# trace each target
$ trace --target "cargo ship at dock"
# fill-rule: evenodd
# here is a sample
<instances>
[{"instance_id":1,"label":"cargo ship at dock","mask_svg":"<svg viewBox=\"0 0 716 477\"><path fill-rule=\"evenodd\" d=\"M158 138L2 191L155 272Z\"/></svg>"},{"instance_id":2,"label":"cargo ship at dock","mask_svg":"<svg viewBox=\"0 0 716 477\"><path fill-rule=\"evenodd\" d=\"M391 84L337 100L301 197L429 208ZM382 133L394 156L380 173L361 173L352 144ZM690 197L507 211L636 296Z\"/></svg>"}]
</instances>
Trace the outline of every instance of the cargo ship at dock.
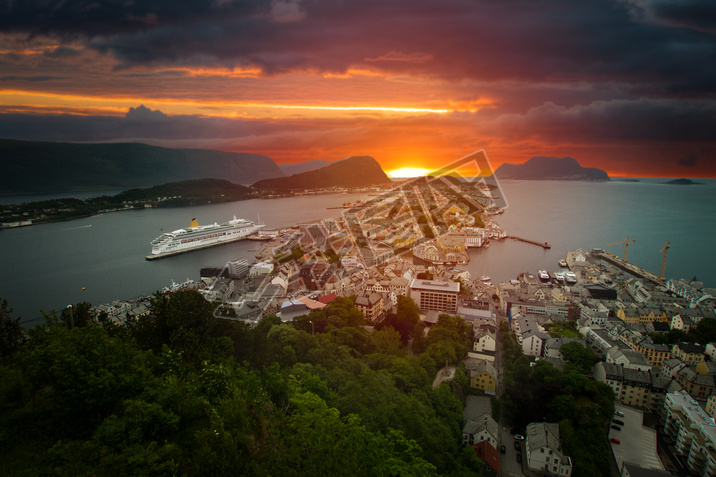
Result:
<instances>
[{"instance_id":1,"label":"cargo ship at dock","mask_svg":"<svg viewBox=\"0 0 716 477\"><path fill-rule=\"evenodd\" d=\"M241 240L257 232L264 225L257 225L247 219L238 219L234 216L233 220L223 224L216 223L208 225L200 226L196 218L192 219L188 228L162 234L151 242L152 249L151 254L146 256L145 259L152 260L179 254Z\"/></svg>"}]
</instances>

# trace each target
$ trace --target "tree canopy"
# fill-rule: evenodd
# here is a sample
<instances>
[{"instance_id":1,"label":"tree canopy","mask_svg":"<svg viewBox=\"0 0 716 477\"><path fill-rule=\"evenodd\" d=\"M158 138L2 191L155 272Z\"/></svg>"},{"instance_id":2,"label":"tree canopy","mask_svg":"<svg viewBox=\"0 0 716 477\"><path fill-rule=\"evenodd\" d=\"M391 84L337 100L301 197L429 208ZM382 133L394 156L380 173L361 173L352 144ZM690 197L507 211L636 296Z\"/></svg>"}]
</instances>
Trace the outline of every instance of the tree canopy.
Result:
<instances>
[{"instance_id":1,"label":"tree canopy","mask_svg":"<svg viewBox=\"0 0 716 477\"><path fill-rule=\"evenodd\" d=\"M431 383L438 364L431 355L443 349L461 349L467 336L465 326L455 317L444 317L425 339L426 352L411 355L398 330L388 326L372 333L361 327L365 320L349 299L339 299L327 307L287 323L268 315L254 329L240 322L213 318L212 309L197 292L185 291L152 297L149 315L120 326L91 320L70 327L64 318L47 318L47 323L28 330L28 341L18 345L11 365L0 365L0 457L5 475L262 475L480 475L482 462L461 448L462 391L458 382L432 389Z\"/></svg>"}]
</instances>

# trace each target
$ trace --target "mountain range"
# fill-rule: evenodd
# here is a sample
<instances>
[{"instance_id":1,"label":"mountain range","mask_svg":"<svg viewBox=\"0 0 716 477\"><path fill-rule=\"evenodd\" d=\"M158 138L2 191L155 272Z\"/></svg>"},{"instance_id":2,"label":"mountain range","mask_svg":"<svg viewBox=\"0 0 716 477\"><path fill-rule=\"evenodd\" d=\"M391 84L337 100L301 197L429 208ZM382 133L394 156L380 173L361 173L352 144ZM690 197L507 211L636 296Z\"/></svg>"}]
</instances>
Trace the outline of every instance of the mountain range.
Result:
<instances>
[{"instance_id":1,"label":"mountain range","mask_svg":"<svg viewBox=\"0 0 716 477\"><path fill-rule=\"evenodd\" d=\"M266 178L284 177L284 173L271 158L257 154L239 153L197 149L172 149L136 143L101 143L85 144L0 140L0 194L55 192L143 187L186 180L210 178L222 179L238 184L248 185Z\"/></svg>"},{"instance_id":2,"label":"mountain range","mask_svg":"<svg viewBox=\"0 0 716 477\"><path fill-rule=\"evenodd\" d=\"M376 160L369 156L354 156L342 160L330 163L328 166L287 177L262 180L252 185L253 188L282 191L289 190L317 189L329 187L361 187L391 182Z\"/></svg>"},{"instance_id":3,"label":"mountain range","mask_svg":"<svg viewBox=\"0 0 716 477\"><path fill-rule=\"evenodd\" d=\"M563 158L538 156L530 159L522 164L515 164L503 163L495 172L495 176L501 179L542 180L567 180L590 181L609 181L610 179L607 173L601 169L593 168L584 168L574 158L568 157Z\"/></svg>"}]
</instances>

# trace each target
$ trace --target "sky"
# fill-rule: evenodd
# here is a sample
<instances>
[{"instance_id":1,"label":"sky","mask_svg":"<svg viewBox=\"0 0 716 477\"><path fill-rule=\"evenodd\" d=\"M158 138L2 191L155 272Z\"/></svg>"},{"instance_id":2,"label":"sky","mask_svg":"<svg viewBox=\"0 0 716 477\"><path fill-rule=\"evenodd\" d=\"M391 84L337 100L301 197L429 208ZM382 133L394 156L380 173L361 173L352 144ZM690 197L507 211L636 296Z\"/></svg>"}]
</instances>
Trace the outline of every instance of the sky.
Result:
<instances>
[{"instance_id":1,"label":"sky","mask_svg":"<svg viewBox=\"0 0 716 477\"><path fill-rule=\"evenodd\" d=\"M82 142L139 142L168 147L204 148L265 154L280 164L318 159L331 161L354 155L372 155L387 171L405 167L435 169L479 149L485 151L495 169L502 163L522 163L534 156L574 157L582 166L604 168L611 176L716 177L716 2L709 0L447 0L0 0L0 137L10 139Z\"/></svg>"}]
</instances>

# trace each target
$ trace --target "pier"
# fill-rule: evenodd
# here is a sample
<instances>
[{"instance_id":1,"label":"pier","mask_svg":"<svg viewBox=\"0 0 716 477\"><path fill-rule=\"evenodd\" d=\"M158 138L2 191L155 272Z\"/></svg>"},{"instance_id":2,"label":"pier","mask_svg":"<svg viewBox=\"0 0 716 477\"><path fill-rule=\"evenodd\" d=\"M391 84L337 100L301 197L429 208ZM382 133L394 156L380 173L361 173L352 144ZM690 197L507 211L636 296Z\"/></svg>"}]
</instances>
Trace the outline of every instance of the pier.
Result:
<instances>
[{"instance_id":1,"label":"pier","mask_svg":"<svg viewBox=\"0 0 716 477\"><path fill-rule=\"evenodd\" d=\"M595 256L602 260L612 264L634 276L649 280L654 284L663 286L666 282L654 274L620 258L618 258L610 254L604 253L596 253Z\"/></svg>"},{"instance_id":2,"label":"pier","mask_svg":"<svg viewBox=\"0 0 716 477\"><path fill-rule=\"evenodd\" d=\"M539 246L545 249L551 249L551 245L546 241L544 242L540 242L520 237L514 236L508 236L505 238L512 239L518 241L535 245Z\"/></svg>"}]
</instances>

